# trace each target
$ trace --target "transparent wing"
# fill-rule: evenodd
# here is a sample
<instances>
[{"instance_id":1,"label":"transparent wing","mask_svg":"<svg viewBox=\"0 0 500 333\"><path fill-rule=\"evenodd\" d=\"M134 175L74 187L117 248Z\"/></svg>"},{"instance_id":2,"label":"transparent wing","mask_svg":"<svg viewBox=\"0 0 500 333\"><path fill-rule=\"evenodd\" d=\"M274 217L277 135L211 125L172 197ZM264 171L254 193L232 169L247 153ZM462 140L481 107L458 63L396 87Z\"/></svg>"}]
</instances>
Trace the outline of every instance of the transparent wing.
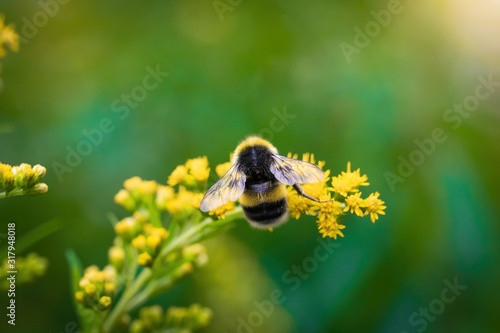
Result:
<instances>
[{"instance_id":1,"label":"transparent wing","mask_svg":"<svg viewBox=\"0 0 500 333\"><path fill-rule=\"evenodd\" d=\"M277 154L273 154L273 162L270 169L277 180L287 185L312 183L316 183L324 180L325 176L323 171L317 166L311 163L285 157Z\"/></svg>"},{"instance_id":2,"label":"transparent wing","mask_svg":"<svg viewBox=\"0 0 500 333\"><path fill-rule=\"evenodd\" d=\"M227 172L224 176L219 179L205 194L200 205L200 211L206 212L217 208L230 201L235 201L240 197L244 190L245 186L246 177L244 173L240 171L238 163L235 163Z\"/></svg>"}]
</instances>

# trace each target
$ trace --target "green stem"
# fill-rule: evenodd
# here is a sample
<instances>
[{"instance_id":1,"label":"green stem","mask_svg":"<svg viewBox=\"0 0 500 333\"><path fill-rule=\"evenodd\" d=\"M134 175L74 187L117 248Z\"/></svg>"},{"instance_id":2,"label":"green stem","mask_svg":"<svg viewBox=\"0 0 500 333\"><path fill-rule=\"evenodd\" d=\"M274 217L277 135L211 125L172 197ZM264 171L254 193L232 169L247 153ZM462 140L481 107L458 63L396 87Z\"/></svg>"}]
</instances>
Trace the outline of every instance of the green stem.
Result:
<instances>
[{"instance_id":1,"label":"green stem","mask_svg":"<svg viewBox=\"0 0 500 333\"><path fill-rule=\"evenodd\" d=\"M170 277L164 278L162 282L158 281L155 283L150 285L130 300L125 308L125 312L129 312L133 310L143 304L149 299L153 297L154 295L165 291L173 286L175 280Z\"/></svg>"},{"instance_id":2,"label":"green stem","mask_svg":"<svg viewBox=\"0 0 500 333\"><path fill-rule=\"evenodd\" d=\"M125 307L128 301L137 293L138 293L143 286L152 275L152 270L146 267L138 276L131 286L125 290L117 304L112 310L109 316L106 320L103 325L103 332L105 333L110 332L118 318L125 312Z\"/></svg>"},{"instance_id":3,"label":"green stem","mask_svg":"<svg viewBox=\"0 0 500 333\"><path fill-rule=\"evenodd\" d=\"M162 249L156 259L152 269L146 268L142 271L133 283L129 287L125 289L120 299L104 323L103 328L103 333L109 333L118 319L122 314L133 310L147 300L148 292L132 301L153 275L153 270L157 269L159 264L165 256L178 249L201 239L197 236L203 229L210 225L216 228L226 225L243 216L242 209L238 206L235 211L228 214L224 220L214 220L210 217L187 229L177 237L173 239Z\"/></svg>"}]
</instances>

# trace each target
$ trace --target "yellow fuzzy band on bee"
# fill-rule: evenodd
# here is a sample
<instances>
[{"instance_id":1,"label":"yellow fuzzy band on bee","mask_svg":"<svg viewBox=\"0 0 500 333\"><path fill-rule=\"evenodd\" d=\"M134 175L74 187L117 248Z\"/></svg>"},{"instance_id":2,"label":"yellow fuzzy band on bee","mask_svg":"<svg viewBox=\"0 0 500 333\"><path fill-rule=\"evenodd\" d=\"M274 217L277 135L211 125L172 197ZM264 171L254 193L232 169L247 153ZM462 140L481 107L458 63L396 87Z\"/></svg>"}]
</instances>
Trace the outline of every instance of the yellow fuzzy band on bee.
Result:
<instances>
[{"instance_id":1,"label":"yellow fuzzy band on bee","mask_svg":"<svg viewBox=\"0 0 500 333\"><path fill-rule=\"evenodd\" d=\"M272 189L262 193L253 192L249 191L245 191L239 199L240 204L247 207L251 207L267 202L275 202L281 199L286 198L287 193L286 189L286 185L281 183L277 183L276 187Z\"/></svg>"},{"instance_id":2,"label":"yellow fuzzy band on bee","mask_svg":"<svg viewBox=\"0 0 500 333\"><path fill-rule=\"evenodd\" d=\"M234 152L234 154L232 158L232 163L234 164L238 159L239 154L245 149L249 147L258 146L262 146L268 148L272 153L277 154L278 150L268 141L257 136L250 136L241 142L236 148Z\"/></svg>"}]
</instances>

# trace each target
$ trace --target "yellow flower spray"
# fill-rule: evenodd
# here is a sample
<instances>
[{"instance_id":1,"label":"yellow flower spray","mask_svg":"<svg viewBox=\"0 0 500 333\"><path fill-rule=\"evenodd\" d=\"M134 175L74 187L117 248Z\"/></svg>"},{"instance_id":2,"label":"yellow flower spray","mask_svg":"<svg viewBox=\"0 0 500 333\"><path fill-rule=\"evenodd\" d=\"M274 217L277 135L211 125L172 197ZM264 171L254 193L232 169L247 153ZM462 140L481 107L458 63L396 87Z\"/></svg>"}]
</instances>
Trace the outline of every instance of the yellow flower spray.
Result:
<instances>
[{"instance_id":1,"label":"yellow flower spray","mask_svg":"<svg viewBox=\"0 0 500 333\"><path fill-rule=\"evenodd\" d=\"M211 317L211 310L195 304L187 308L171 307L165 310L159 306L141 307L155 295L165 292L182 279L192 274L209 260L204 247L198 242L222 232L244 217L242 210L238 202L229 202L205 214L199 210L201 200L208 186L210 169L207 157L198 157L187 161L184 165L177 166L170 175L165 185L135 177L124 181L124 187L115 196L115 201L131 214L113 224L116 236L108 252L108 265L102 270L93 265L83 271L74 252L67 253L73 272L74 298L78 314L82 313L82 309L88 309L98 314L90 321L80 318L83 331L109 333L120 327L128 327L129 332L136 333L177 330L188 332L207 325ZM291 186L287 190L287 198L291 217L297 219L304 214L316 217L319 232L324 237L343 237L341 220L345 214L369 215L373 223L386 208L376 192L363 199L360 187L368 185L366 175L361 175L360 170L351 171L351 166L348 162L347 171L330 178L330 170L325 170L325 180L319 183L302 185L307 194L327 202L315 202L297 194ZM216 174L221 178L229 169L232 163L228 162L215 167ZM302 160L316 164L313 154L304 154ZM138 319L131 320L130 313L140 307ZM326 162L318 161L317 165L323 169Z\"/></svg>"}]
</instances>

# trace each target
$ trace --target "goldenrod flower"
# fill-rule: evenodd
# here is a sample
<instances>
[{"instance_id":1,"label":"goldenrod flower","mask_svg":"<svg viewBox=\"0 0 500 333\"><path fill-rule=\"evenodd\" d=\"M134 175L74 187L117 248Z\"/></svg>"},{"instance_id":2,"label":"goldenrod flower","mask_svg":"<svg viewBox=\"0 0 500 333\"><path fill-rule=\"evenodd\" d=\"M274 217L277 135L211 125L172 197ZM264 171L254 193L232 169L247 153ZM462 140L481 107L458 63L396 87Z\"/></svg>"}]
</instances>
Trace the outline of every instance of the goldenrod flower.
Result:
<instances>
[{"instance_id":1,"label":"goldenrod flower","mask_svg":"<svg viewBox=\"0 0 500 333\"><path fill-rule=\"evenodd\" d=\"M385 202L379 199L379 194L380 193L376 192L371 194L368 198L364 200L365 213L370 215L371 221L374 223L378 218L378 214L385 215L384 209L385 211L386 207L385 205L384 207Z\"/></svg>"},{"instance_id":2,"label":"goldenrod flower","mask_svg":"<svg viewBox=\"0 0 500 333\"><path fill-rule=\"evenodd\" d=\"M202 157L200 157L193 159L191 159L186 162L186 166L189 171L190 174L196 181L201 182L205 182L208 178L210 173L210 169L208 166L208 160L206 156Z\"/></svg>"},{"instance_id":3,"label":"goldenrod flower","mask_svg":"<svg viewBox=\"0 0 500 333\"><path fill-rule=\"evenodd\" d=\"M96 290L96 286L93 284L90 284L86 285L84 289L86 294L89 295L90 295L94 294Z\"/></svg>"},{"instance_id":4,"label":"goldenrod flower","mask_svg":"<svg viewBox=\"0 0 500 333\"><path fill-rule=\"evenodd\" d=\"M77 291L75 294L75 299L79 302L83 302L84 300L85 295L84 294L82 291Z\"/></svg>"},{"instance_id":5,"label":"goldenrod flower","mask_svg":"<svg viewBox=\"0 0 500 333\"><path fill-rule=\"evenodd\" d=\"M121 189L114 197L114 201L118 204L122 206L127 210L132 212L135 208L135 204L130 194L127 190L123 189Z\"/></svg>"},{"instance_id":6,"label":"goldenrod flower","mask_svg":"<svg viewBox=\"0 0 500 333\"><path fill-rule=\"evenodd\" d=\"M152 251L156 251L162 241L162 238L156 235L151 235L147 237L147 244L149 248L151 248Z\"/></svg>"},{"instance_id":7,"label":"goldenrod flower","mask_svg":"<svg viewBox=\"0 0 500 333\"><path fill-rule=\"evenodd\" d=\"M194 271L194 267L192 263L190 262L186 262L182 264L173 272L173 274L174 278L179 279L186 277L188 275L192 274Z\"/></svg>"},{"instance_id":8,"label":"goldenrod flower","mask_svg":"<svg viewBox=\"0 0 500 333\"><path fill-rule=\"evenodd\" d=\"M102 296L99 300L99 304L105 309L109 308L111 304L111 298L107 296Z\"/></svg>"},{"instance_id":9,"label":"goldenrod flower","mask_svg":"<svg viewBox=\"0 0 500 333\"><path fill-rule=\"evenodd\" d=\"M215 170L216 170L217 175L220 177L224 176L227 172L232 167L232 163L231 162L228 162L224 163L217 165Z\"/></svg>"},{"instance_id":10,"label":"goldenrod flower","mask_svg":"<svg viewBox=\"0 0 500 333\"><path fill-rule=\"evenodd\" d=\"M231 201L229 201L229 202L215 209L210 211L209 214L210 215L212 216L215 215L217 219L225 219L225 214L231 212L235 210L235 203Z\"/></svg>"},{"instance_id":11,"label":"goldenrod flower","mask_svg":"<svg viewBox=\"0 0 500 333\"><path fill-rule=\"evenodd\" d=\"M138 263L141 265L146 267L147 266L151 265L152 261L152 258L150 254L146 252L142 252L138 257Z\"/></svg>"},{"instance_id":12,"label":"goldenrod flower","mask_svg":"<svg viewBox=\"0 0 500 333\"><path fill-rule=\"evenodd\" d=\"M110 282L105 282L104 285L104 289L107 293L112 294L116 291L116 285L114 283Z\"/></svg>"},{"instance_id":13,"label":"goldenrod flower","mask_svg":"<svg viewBox=\"0 0 500 333\"><path fill-rule=\"evenodd\" d=\"M146 245L146 238L143 234L139 235L135 238L131 242L134 247L139 250L144 250Z\"/></svg>"},{"instance_id":14,"label":"goldenrod flower","mask_svg":"<svg viewBox=\"0 0 500 333\"><path fill-rule=\"evenodd\" d=\"M32 168L30 164L22 163L21 165L12 167L9 165L0 163L0 197L5 197L9 196L22 195L41 194L47 192L48 186L43 183L39 183L46 173L46 169L40 165L36 165Z\"/></svg>"},{"instance_id":15,"label":"goldenrod flower","mask_svg":"<svg viewBox=\"0 0 500 333\"><path fill-rule=\"evenodd\" d=\"M295 219L299 219L299 217L303 214L311 215L315 215L315 212L318 208L315 206L311 205L312 201L302 196L298 195L292 187L287 187L287 199L289 208L290 216Z\"/></svg>"},{"instance_id":16,"label":"goldenrod flower","mask_svg":"<svg viewBox=\"0 0 500 333\"><path fill-rule=\"evenodd\" d=\"M168 186L159 185L157 190L156 197L156 204L159 209L164 210L168 201L173 199L175 195L175 191L172 187Z\"/></svg>"},{"instance_id":17,"label":"goldenrod flower","mask_svg":"<svg viewBox=\"0 0 500 333\"><path fill-rule=\"evenodd\" d=\"M199 193L195 193L186 189L186 188L180 185L179 190L174 199L168 201L166 205L167 211L174 215L182 213L186 213L196 210L194 209L199 209L200 204L203 194Z\"/></svg>"},{"instance_id":18,"label":"goldenrod flower","mask_svg":"<svg viewBox=\"0 0 500 333\"><path fill-rule=\"evenodd\" d=\"M364 204L364 201L361 197L360 199L361 193L362 192L358 192L354 194L347 197L345 201L346 205L345 209L344 207L344 212L346 212L350 210L350 213L354 213L359 216L361 216L361 217L365 215L361 208Z\"/></svg>"},{"instance_id":19,"label":"goldenrod flower","mask_svg":"<svg viewBox=\"0 0 500 333\"><path fill-rule=\"evenodd\" d=\"M133 217L128 217L118 222L115 226L115 232L125 240L129 241L135 237L140 231L142 227L141 226Z\"/></svg>"},{"instance_id":20,"label":"goldenrod flower","mask_svg":"<svg viewBox=\"0 0 500 333\"><path fill-rule=\"evenodd\" d=\"M188 175L188 168L184 165L179 165L174 170L168 178L168 182L167 180L168 185L173 186L183 183Z\"/></svg>"},{"instance_id":21,"label":"goldenrod flower","mask_svg":"<svg viewBox=\"0 0 500 333\"><path fill-rule=\"evenodd\" d=\"M133 177L124 181L124 188L129 191L135 191L139 186L142 181L143 180L139 177L135 176L136 177Z\"/></svg>"},{"instance_id":22,"label":"goldenrod flower","mask_svg":"<svg viewBox=\"0 0 500 333\"><path fill-rule=\"evenodd\" d=\"M318 211L316 213L319 221L322 222L329 219L333 216L342 215L343 211L341 207L343 205L339 201L331 200L330 194L320 196L319 200L326 202L314 202L313 204L318 207Z\"/></svg>"},{"instance_id":23,"label":"goldenrod flower","mask_svg":"<svg viewBox=\"0 0 500 333\"><path fill-rule=\"evenodd\" d=\"M123 266L125 259L125 252L122 247L116 246L112 246L108 251L108 255L109 261L114 267L119 268Z\"/></svg>"},{"instance_id":24,"label":"goldenrod flower","mask_svg":"<svg viewBox=\"0 0 500 333\"><path fill-rule=\"evenodd\" d=\"M5 26L4 21L5 19L3 15L0 15L0 57L4 57L7 51L4 45L12 51L16 53L19 49L19 37L15 31L12 24Z\"/></svg>"},{"instance_id":25,"label":"goldenrod flower","mask_svg":"<svg viewBox=\"0 0 500 333\"><path fill-rule=\"evenodd\" d=\"M176 307L172 306L166 311L165 320L165 327L171 327L179 329L184 329L190 331L198 329L208 325L212 316L212 312L209 308L204 308L197 304L194 304L187 308Z\"/></svg>"},{"instance_id":26,"label":"goldenrod flower","mask_svg":"<svg viewBox=\"0 0 500 333\"><path fill-rule=\"evenodd\" d=\"M338 223L333 215L331 215L321 221L319 220L317 221L318 225L318 229L321 234L323 238L328 237L336 239L338 235L342 237L344 236L341 230L345 228L345 226Z\"/></svg>"},{"instance_id":27,"label":"goldenrod flower","mask_svg":"<svg viewBox=\"0 0 500 333\"><path fill-rule=\"evenodd\" d=\"M196 267L200 267L205 265L208 261L208 256L206 252L207 252L205 246L204 246L200 244L193 244L182 249L182 258L192 260Z\"/></svg>"},{"instance_id":28,"label":"goldenrod flower","mask_svg":"<svg viewBox=\"0 0 500 333\"><path fill-rule=\"evenodd\" d=\"M359 168L353 172L351 172L351 165L348 161L347 168L347 172L342 172L338 177L332 177L332 184L333 188L330 189L335 192L336 192L345 197L347 197L349 192L359 192L358 186L366 186L370 184L367 182L367 176L365 175L361 176Z\"/></svg>"}]
</instances>

